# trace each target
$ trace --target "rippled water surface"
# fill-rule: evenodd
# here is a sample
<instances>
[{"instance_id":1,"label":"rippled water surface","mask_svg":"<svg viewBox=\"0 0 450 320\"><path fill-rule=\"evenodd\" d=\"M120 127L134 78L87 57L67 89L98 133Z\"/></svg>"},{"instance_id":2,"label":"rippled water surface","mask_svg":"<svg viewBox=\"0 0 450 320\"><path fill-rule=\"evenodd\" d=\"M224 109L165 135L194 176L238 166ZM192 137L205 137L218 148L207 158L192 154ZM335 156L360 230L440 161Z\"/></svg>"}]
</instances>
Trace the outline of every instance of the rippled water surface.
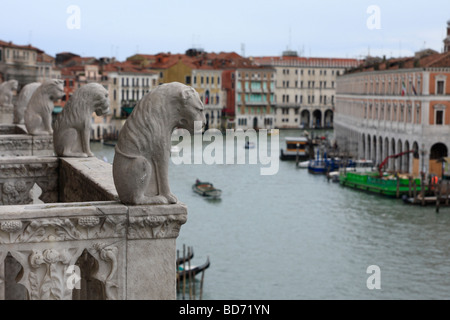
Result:
<instances>
[{"instance_id":1,"label":"rippled water surface","mask_svg":"<svg viewBox=\"0 0 450 320\"><path fill-rule=\"evenodd\" d=\"M177 244L179 251L184 244L194 247L195 256L192 263L201 264L210 256L211 265L205 274L203 299L276 299L450 299L450 208L441 208L438 214L433 207L408 206L399 201L348 189L327 181L324 176L313 176L303 169L297 169L294 162L281 162L278 174L271 176L261 176L259 165L170 165L170 182L173 193L188 206L188 221L181 229ZM192 192L192 184L198 179L212 182L223 191L221 201L210 201ZM381 290L368 290L366 283L368 277L367 268L372 265L380 266L381 273ZM91 147L97 157L112 163L114 149L94 142ZM300 135L299 131L282 131L280 135L280 147L285 136ZM243 148L244 141L237 141L237 148Z\"/></svg>"}]
</instances>

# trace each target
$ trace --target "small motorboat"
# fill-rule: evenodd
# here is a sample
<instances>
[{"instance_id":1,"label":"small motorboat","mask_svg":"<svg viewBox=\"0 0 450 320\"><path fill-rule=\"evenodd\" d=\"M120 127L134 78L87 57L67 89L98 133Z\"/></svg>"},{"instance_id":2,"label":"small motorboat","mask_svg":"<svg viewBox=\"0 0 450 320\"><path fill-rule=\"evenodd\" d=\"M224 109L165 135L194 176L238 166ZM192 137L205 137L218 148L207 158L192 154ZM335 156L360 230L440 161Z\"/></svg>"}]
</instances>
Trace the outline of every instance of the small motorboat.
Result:
<instances>
[{"instance_id":1,"label":"small motorboat","mask_svg":"<svg viewBox=\"0 0 450 320\"><path fill-rule=\"evenodd\" d=\"M212 183L207 182L203 182L197 179L195 184L192 187L194 192L195 192L202 196L214 199L217 199L221 197L222 190L221 192L221 190L214 187Z\"/></svg>"},{"instance_id":2,"label":"small motorboat","mask_svg":"<svg viewBox=\"0 0 450 320\"><path fill-rule=\"evenodd\" d=\"M251 149L255 148L255 144L256 143L252 142L247 141L245 145L246 150L247 149Z\"/></svg>"}]
</instances>

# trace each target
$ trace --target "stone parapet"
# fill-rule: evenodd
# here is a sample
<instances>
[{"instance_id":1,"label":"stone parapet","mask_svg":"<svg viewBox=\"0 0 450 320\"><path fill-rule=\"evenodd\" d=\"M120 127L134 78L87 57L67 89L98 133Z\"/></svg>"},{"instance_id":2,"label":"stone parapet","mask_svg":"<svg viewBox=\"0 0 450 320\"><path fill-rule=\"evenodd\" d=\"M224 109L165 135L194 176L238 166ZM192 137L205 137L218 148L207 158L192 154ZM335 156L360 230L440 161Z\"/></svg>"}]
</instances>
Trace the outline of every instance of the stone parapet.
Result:
<instances>
[{"instance_id":1,"label":"stone parapet","mask_svg":"<svg viewBox=\"0 0 450 320\"><path fill-rule=\"evenodd\" d=\"M82 200L77 202L57 202L0 206L0 299L61 300L82 299L136 300L145 299L176 299L176 242L181 226L187 221L187 209L184 204L127 206L117 201L111 174L111 165L95 158L82 159L54 158L20 158L0 160L0 178L10 171L9 167L15 160L19 174L14 171L15 183L36 179L47 171L49 180L59 181L59 199ZM84 200L89 194L92 200Z\"/></svg>"},{"instance_id":2,"label":"stone parapet","mask_svg":"<svg viewBox=\"0 0 450 320\"><path fill-rule=\"evenodd\" d=\"M53 136L49 135L39 135L35 136L27 134L24 125L10 125L0 124L0 157L41 156L54 156Z\"/></svg>"}]
</instances>

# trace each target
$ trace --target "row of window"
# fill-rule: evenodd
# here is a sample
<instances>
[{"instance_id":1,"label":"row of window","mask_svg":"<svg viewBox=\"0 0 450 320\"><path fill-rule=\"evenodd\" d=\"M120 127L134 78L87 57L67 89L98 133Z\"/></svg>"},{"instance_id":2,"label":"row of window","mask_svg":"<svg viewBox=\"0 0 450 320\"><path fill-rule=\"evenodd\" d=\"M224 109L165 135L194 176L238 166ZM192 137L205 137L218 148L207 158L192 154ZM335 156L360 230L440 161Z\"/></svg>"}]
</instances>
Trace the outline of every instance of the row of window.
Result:
<instances>
[{"instance_id":1,"label":"row of window","mask_svg":"<svg viewBox=\"0 0 450 320\"><path fill-rule=\"evenodd\" d=\"M293 89L294 88L304 88L304 81L295 81ZM319 81L319 87L317 88L323 89L321 88L326 89L327 87L327 81ZM308 84L307 88L316 88L315 86L316 82L314 81L308 81ZM290 81L282 81L282 87L285 88L289 88L290 86ZM333 81L331 81L331 88L335 89L335 82ZM300 82L300 87L299 85Z\"/></svg>"},{"instance_id":2,"label":"row of window","mask_svg":"<svg viewBox=\"0 0 450 320\"><path fill-rule=\"evenodd\" d=\"M132 87L140 87L138 86L145 87L149 87L150 85L150 79L149 77L145 78L141 78L135 77L137 78L122 77L121 79L121 83L122 87L126 87L130 86L130 82ZM117 86L117 78L113 78L113 84ZM156 81L154 78L151 85L156 86Z\"/></svg>"},{"instance_id":3,"label":"row of window","mask_svg":"<svg viewBox=\"0 0 450 320\"><path fill-rule=\"evenodd\" d=\"M137 101L147 93L150 91L148 90L143 89L141 92L141 96L139 90L131 90L131 94L130 95L130 90L122 90L121 93L121 100L124 101ZM116 101L117 99L117 93L115 89L113 92L113 100Z\"/></svg>"},{"instance_id":4,"label":"row of window","mask_svg":"<svg viewBox=\"0 0 450 320\"><path fill-rule=\"evenodd\" d=\"M364 118L378 120L397 121L409 123L412 123L414 119L412 117L413 115L412 106L405 107L403 105L399 108L395 105L392 109L389 104L386 108L386 114L384 107L379 108L377 107L373 108L371 104L368 108L367 105L364 109ZM420 124L420 118L421 108L416 106L416 112L415 123ZM405 108L406 110L406 120L405 117Z\"/></svg>"},{"instance_id":5,"label":"row of window","mask_svg":"<svg viewBox=\"0 0 450 320\"><path fill-rule=\"evenodd\" d=\"M325 69L320 69L318 73L322 76L322 75L325 76L327 75L327 70ZM308 75L315 75L316 69L308 69L307 72ZM331 75L334 75L338 76L340 75L340 71L338 70L331 70ZM290 71L290 69L283 69L282 72L283 75L289 75ZM304 69L300 69L300 74L303 75L304 75ZM298 75L298 71L299 71L296 67L295 71L295 75Z\"/></svg>"},{"instance_id":6,"label":"row of window","mask_svg":"<svg viewBox=\"0 0 450 320\"><path fill-rule=\"evenodd\" d=\"M400 76L380 80L356 79L351 79L351 81L344 81L340 82L340 87L339 91L345 93L356 93L378 95L396 95L407 96L422 95L422 79L420 75L414 77L410 76ZM445 76L438 77L435 81L435 92L431 92L431 94L443 95L447 93L445 91L446 83Z\"/></svg>"},{"instance_id":7,"label":"row of window","mask_svg":"<svg viewBox=\"0 0 450 320\"><path fill-rule=\"evenodd\" d=\"M13 59L28 60L32 55L33 60L36 61L36 54L34 51L31 56L31 52L26 50L5 49L6 53L6 59L9 59L11 54ZM0 48L0 61L2 61L3 57L3 52Z\"/></svg>"},{"instance_id":8,"label":"row of window","mask_svg":"<svg viewBox=\"0 0 450 320\"><path fill-rule=\"evenodd\" d=\"M193 84L196 85L198 81L197 77L199 80L200 85L206 84L206 85L210 84L213 85L215 84L220 85L221 81L221 80L220 76L214 77L215 76L208 77L210 76L203 77L205 76L198 76L200 77L194 76L193 79ZM186 76L186 84L190 84L190 79L189 75L187 78Z\"/></svg>"},{"instance_id":9,"label":"row of window","mask_svg":"<svg viewBox=\"0 0 450 320\"><path fill-rule=\"evenodd\" d=\"M319 98L319 103L321 104L328 105L326 104L330 102L330 98L325 95L320 95ZM294 98L294 103L298 103L303 104L303 95L295 95ZM282 103L290 103L290 96L288 95L282 95ZM313 95L308 95L308 104L312 104L315 103L315 96ZM331 98L331 104L334 104L334 95L332 95Z\"/></svg>"},{"instance_id":10,"label":"row of window","mask_svg":"<svg viewBox=\"0 0 450 320\"><path fill-rule=\"evenodd\" d=\"M247 118L238 118L238 126L247 126L248 124ZM264 118L264 125L267 126L272 126L273 124L273 119L271 118ZM256 126L258 125L258 121L256 117L254 120L253 118L253 125Z\"/></svg>"},{"instance_id":11,"label":"row of window","mask_svg":"<svg viewBox=\"0 0 450 320\"><path fill-rule=\"evenodd\" d=\"M242 90L242 83L244 83L245 92L246 91L250 91L250 87L252 91L261 91L261 89L265 91L268 91L268 82L253 81L249 82L247 81L241 82L240 80L237 84L237 88L238 90ZM270 87L271 91L274 91L274 86L275 88L274 82L270 82Z\"/></svg>"},{"instance_id":12,"label":"row of window","mask_svg":"<svg viewBox=\"0 0 450 320\"><path fill-rule=\"evenodd\" d=\"M258 94L254 93L250 94L245 94L245 95L238 93L238 97L237 98L238 102L242 102L242 99L244 95L245 102L256 102L254 103L262 102L260 103L268 102L267 99L267 95L265 94ZM274 96L272 93L270 96L270 102L274 102Z\"/></svg>"}]
</instances>

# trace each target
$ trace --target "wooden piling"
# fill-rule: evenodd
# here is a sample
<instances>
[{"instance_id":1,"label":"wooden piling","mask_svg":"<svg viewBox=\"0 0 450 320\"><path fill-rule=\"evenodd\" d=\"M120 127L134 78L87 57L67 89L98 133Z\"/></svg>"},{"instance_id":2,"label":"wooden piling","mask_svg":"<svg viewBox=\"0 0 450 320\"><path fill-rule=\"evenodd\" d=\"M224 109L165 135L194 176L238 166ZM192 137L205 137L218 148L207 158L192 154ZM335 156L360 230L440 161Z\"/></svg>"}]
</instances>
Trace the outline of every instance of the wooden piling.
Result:
<instances>
[{"instance_id":1,"label":"wooden piling","mask_svg":"<svg viewBox=\"0 0 450 320\"><path fill-rule=\"evenodd\" d=\"M399 198L400 194L400 180L399 176L397 176L397 180L396 193L396 198Z\"/></svg>"},{"instance_id":2,"label":"wooden piling","mask_svg":"<svg viewBox=\"0 0 450 320\"><path fill-rule=\"evenodd\" d=\"M446 180L446 194L445 205L448 206L449 204L449 180Z\"/></svg>"},{"instance_id":3,"label":"wooden piling","mask_svg":"<svg viewBox=\"0 0 450 320\"><path fill-rule=\"evenodd\" d=\"M199 300L202 300L203 292L203 286L204 280L205 270L203 270L202 273L200 285L200 291ZM208 259L209 261L209 257L208 255Z\"/></svg>"},{"instance_id":4,"label":"wooden piling","mask_svg":"<svg viewBox=\"0 0 450 320\"><path fill-rule=\"evenodd\" d=\"M414 200L414 204L416 204L418 200L417 197L417 186L416 181L413 181L413 192Z\"/></svg>"},{"instance_id":5,"label":"wooden piling","mask_svg":"<svg viewBox=\"0 0 450 320\"><path fill-rule=\"evenodd\" d=\"M425 177L424 173L422 173L421 184L421 205L424 206L425 204L425 190L424 175Z\"/></svg>"},{"instance_id":6,"label":"wooden piling","mask_svg":"<svg viewBox=\"0 0 450 320\"><path fill-rule=\"evenodd\" d=\"M183 281L183 286L182 295L182 299L185 300L186 282L186 277L185 273L186 267L186 261L185 257L186 257L185 245L183 243L183 274L184 272Z\"/></svg>"},{"instance_id":7,"label":"wooden piling","mask_svg":"<svg viewBox=\"0 0 450 320\"><path fill-rule=\"evenodd\" d=\"M435 186L436 202L436 213L439 213L439 210L441 198L441 183L437 183Z\"/></svg>"},{"instance_id":8,"label":"wooden piling","mask_svg":"<svg viewBox=\"0 0 450 320\"><path fill-rule=\"evenodd\" d=\"M412 196L412 178L413 177L409 176L409 188L408 195L410 199Z\"/></svg>"},{"instance_id":9,"label":"wooden piling","mask_svg":"<svg viewBox=\"0 0 450 320\"><path fill-rule=\"evenodd\" d=\"M191 268L190 259L188 261L188 269L189 267L188 274L188 278L189 292L189 296L191 300L192 298L192 289L191 280L192 272ZM188 257L190 253L190 250L188 247Z\"/></svg>"}]
</instances>

